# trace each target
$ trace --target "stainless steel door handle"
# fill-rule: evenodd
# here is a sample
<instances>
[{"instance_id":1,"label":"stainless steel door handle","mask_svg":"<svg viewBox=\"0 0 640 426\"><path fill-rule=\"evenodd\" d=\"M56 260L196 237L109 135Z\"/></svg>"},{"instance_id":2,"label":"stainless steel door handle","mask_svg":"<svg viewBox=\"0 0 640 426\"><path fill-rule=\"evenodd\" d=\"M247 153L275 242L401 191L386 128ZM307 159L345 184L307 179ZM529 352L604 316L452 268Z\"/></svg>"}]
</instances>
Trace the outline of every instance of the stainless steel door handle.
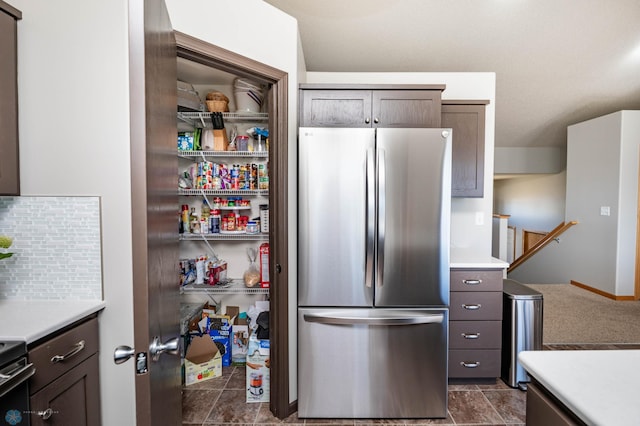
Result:
<instances>
[{"instance_id":1,"label":"stainless steel door handle","mask_svg":"<svg viewBox=\"0 0 640 426\"><path fill-rule=\"evenodd\" d=\"M384 283L384 266L386 219L386 153L384 149L379 149L378 152L378 208L378 228L377 251L378 255L377 264L377 274L376 281L378 287L382 287Z\"/></svg>"},{"instance_id":2,"label":"stainless steel door handle","mask_svg":"<svg viewBox=\"0 0 640 426\"><path fill-rule=\"evenodd\" d=\"M50 362L54 364L65 361L81 352L85 347L85 341L81 340L73 346L73 348L67 353L63 355L56 355L51 358Z\"/></svg>"},{"instance_id":3,"label":"stainless steel door handle","mask_svg":"<svg viewBox=\"0 0 640 426\"><path fill-rule=\"evenodd\" d=\"M372 286L374 263L375 235L375 158L373 149L367 149L366 158L365 172L366 180L365 186L366 188L365 198L366 202L366 221L365 225L366 229L365 256L365 284L368 288Z\"/></svg>"},{"instance_id":4,"label":"stainless steel door handle","mask_svg":"<svg viewBox=\"0 0 640 426\"><path fill-rule=\"evenodd\" d=\"M114 351L114 360L115 364L122 364L130 358L135 355L135 350L127 345L122 345L117 347Z\"/></svg>"},{"instance_id":5,"label":"stainless steel door handle","mask_svg":"<svg viewBox=\"0 0 640 426\"><path fill-rule=\"evenodd\" d=\"M304 314L304 321L324 324L341 325L382 325L386 326L405 325L428 324L439 324L443 322L444 318L444 314L432 314L410 315L396 314L398 315L385 315L381 312L375 314L378 316L366 316L362 315L345 313L322 313Z\"/></svg>"},{"instance_id":6,"label":"stainless steel door handle","mask_svg":"<svg viewBox=\"0 0 640 426\"><path fill-rule=\"evenodd\" d=\"M165 352L173 355L177 355L179 351L179 339L178 337L171 339L165 343L161 343L160 339L157 335L153 340L149 347L149 352L151 356L153 361L158 361L161 354L165 353Z\"/></svg>"},{"instance_id":7,"label":"stainless steel door handle","mask_svg":"<svg viewBox=\"0 0 640 426\"><path fill-rule=\"evenodd\" d=\"M47 410L37 412L37 415L40 417L44 420L48 420L53 414L53 410L50 408L45 409Z\"/></svg>"},{"instance_id":8,"label":"stainless steel door handle","mask_svg":"<svg viewBox=\"0 0 640 426\"><path fill-rule=\"evenodd\" d=\"M480 309L482 305L480 304L463 304L461 305L464 309L469 310L476 310Z\"/></svg>"},{"instance_id":9,"label":"stainless steel door handle","mask_svg":"<svg viewBox=\"0 0 640 426\"><path fill-rule=\"evenodd\" d=\"M474 340L472 339L477 339L480 337L480 333L461 333L462 337L465 339Z\"/></svg>"}]
</instances>

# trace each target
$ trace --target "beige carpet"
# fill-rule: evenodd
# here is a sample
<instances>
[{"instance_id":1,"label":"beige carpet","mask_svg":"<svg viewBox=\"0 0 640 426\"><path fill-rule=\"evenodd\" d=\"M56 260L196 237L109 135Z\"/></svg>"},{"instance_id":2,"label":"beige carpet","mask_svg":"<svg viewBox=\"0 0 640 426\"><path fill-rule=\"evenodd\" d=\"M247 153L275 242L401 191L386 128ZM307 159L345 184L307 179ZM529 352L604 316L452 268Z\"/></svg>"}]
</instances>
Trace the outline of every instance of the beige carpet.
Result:
<instances>
[{"instance_id":1,"label":"beige carpet","mask_svg":"<svg viewBox=\"0 0 640 426\"><path fill-rule=\"evenodd\" d=\"M570 284L526 284L531 288L543 293L543 344L578 343L640 343L640 301L615 301Z\"/></svg>"}]
</instances>

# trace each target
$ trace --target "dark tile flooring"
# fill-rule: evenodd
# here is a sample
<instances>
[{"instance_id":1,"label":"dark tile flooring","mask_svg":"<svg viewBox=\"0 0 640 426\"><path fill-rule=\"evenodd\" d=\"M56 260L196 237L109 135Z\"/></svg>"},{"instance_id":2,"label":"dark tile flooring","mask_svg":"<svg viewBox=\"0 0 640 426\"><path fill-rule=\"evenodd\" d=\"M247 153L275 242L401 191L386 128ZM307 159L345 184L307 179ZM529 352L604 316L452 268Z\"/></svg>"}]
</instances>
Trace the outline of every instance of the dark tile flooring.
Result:
<instances>
[{"instance_id":1,"label":"dark tile flooring","mask_svg":"<svg viewBox=\"0 0 640 426\"><path fill-rule=\"evenodd\" d=\"M362 426L370 424L423 425L431 424L444 425L525 425L526 393L520 390L511 388L499 379L492 383L464 384L453 383L449 385L448 400L448 415L446 419L404 420L355 420L298 419L296 413L284 420L276 419L270 412L268 403L245 403L245 367L224 367L223 376L183 388L183 425L197 426L208 425L267 425L271 424L314 425L328 424L335 425L354 425ZM544 350L577 350L581 349L598 350L640 349L640 345L572 345L545 345Z\"/></svg>"}]
</instances>

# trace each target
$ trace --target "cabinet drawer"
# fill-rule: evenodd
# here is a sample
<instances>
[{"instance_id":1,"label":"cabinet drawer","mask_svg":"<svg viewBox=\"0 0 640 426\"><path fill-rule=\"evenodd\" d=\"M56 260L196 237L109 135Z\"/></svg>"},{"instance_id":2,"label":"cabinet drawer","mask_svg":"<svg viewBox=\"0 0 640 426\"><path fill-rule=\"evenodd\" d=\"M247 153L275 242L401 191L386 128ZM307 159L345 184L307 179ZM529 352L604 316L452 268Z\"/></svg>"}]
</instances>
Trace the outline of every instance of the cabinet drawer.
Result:
<instances>
[{"instance_id":1,"label":"cabinet drawer","mask_svg":"<svg viewBox=\"0 0 640 426\"><path fill-rule=\"evenodd\" d=\"M453 349L449 351L449 378L494 378L500 376L500 370L501 352L499 349L485 350L471 350Z\"/></svg>"},{"instance_id":2,"label":"cabinet drawer","mask_svg":"<svg viewBox=\"0 0 640 426\"><path fill-rule=\"evenodd\" d=\"M503 291L503 286L502 282L503 278L503 270L451 270L450 275L450 291Z\"/></svg>"},{"instance_id":3,"label":"cabinet drawer","mask_svg":"<svg viewBox=\"0 0 640 426\"><path fill-rule=\"evenodd\" d=\"M502 320L502 307L503 301L502 292L451 292L450 297L450 320Z\"/></svg>"},{"instance_id":4,"label":"cabinet drawer","mask_svg":"<svg viewBox=\"0 0 640 426\"><path fill-rule=\"evenodd\" d=\"M35 366L36 372L30 380L30 391L32 395L50 382L68 371L98 351L98 322L96 317L59 335L37 346L29 351L28 358ZM55 361L59 357L65 356L64 360Z\"/></svg>"},{"instance_id":5,"label":"cabinet drawer","mask_svg":"<svg viewBox=\"0 0 640 426\"><path fill-rule=\"evenodd\" d=\"M449 326L449 347L453 349L500 349L502 342L502 321L450 321Z\"/></svg>"}]
</instances>

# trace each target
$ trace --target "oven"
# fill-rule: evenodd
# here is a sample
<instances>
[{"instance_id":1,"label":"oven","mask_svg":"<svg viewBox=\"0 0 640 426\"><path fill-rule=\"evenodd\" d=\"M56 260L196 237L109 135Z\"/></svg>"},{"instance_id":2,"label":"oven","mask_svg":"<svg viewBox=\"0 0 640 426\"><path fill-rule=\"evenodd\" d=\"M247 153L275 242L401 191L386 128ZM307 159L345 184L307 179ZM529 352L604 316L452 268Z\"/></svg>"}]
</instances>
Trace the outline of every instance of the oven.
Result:
<instances>
[{"instance_id":1,"label":"oven","mask_svg":"<svg viewBox=\"0 0 640 426\"><path fill-rule=\"evenodd\" d=\"M13 341L11 342L0 342L0 425L22 426L30 424L29 399L28 379L35 373L35 367L27 361L27 354L26 343L22 341Z\"/></svg>"}]
</instances>

